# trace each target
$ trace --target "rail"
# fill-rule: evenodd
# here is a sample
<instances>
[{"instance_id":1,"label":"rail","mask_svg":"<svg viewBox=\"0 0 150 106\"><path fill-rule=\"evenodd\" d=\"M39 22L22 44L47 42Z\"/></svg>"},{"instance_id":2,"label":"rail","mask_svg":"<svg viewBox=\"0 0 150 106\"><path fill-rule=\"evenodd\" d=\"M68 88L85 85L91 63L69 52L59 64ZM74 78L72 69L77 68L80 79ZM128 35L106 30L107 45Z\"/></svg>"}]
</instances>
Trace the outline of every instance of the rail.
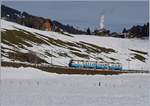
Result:
<instances>
[{"instance_id":1,"label":"rail","mask_svg":"<svg viewBox=\"0 0 150 106\"><path fill-rule=\"evenodd\" d=\"M88 71L93 71L91 72L96 71L112 71L117 72L132 73L150 73L150 71L148 70L106 70L96 69L82 68L76 68L65 66L56 65L50 64L35 64L29 63L31 64L25 63L19 62L21 63L17 62L12 62L2 61L1 64L3 66L8 66L21 67L21 66L26 67L30 67L41 68L39 69L46 68L44 69L48 68L46 69L55 68L70 70L74 70L85 71L83 70Z\"/></svg>"}]
</instances>

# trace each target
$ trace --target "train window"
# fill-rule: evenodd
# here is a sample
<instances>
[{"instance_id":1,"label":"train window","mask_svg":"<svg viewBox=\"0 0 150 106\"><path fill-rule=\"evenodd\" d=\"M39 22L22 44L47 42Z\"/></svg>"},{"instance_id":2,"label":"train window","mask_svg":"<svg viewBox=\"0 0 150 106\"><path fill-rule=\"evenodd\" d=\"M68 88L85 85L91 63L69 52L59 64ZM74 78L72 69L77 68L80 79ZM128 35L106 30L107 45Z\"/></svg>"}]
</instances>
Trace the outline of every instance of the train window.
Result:
<instances>
[{"instance_id":1,"label":"train window","mask_svg":"<svg viewBox=\"0 0 150 106\"><path fill-rule=\"evenodd\" d=\"M98 63L98 65L101 65L101 63Z\"/></svg>"},{"instance_id":2,"label":"train window","mask_svg":"<svg viewBox=\"0 0 150 106\"><path fill-rule=\"evenodd\" d=\"M120 63L118 66L121 67Z\"/></svg>"}]
</instances>

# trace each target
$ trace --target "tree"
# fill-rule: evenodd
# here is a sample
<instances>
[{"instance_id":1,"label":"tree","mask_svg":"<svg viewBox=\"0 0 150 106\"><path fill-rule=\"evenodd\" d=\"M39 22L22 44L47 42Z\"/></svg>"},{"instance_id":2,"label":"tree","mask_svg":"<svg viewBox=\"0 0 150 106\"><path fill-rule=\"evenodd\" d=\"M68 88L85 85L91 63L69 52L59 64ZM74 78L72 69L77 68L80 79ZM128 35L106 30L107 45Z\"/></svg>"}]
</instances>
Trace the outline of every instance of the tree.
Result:
<instances>
[{"instance_id":1,"label":"tree","mask_svg":"<svg viewBox=\"0 0 150 106\"><path fill-rule=\"evenodd\" d=\"M142 33L141 35L141 30L139 29L141 29L139 25L135 26L133 26L130 31L130 35L133 35L131 36L132 38L137 37L141 37Z\"/></svg>"},{"instance_id":2,"label":"tree","mask_svg":"<svg viewBox=\"0 0 150 106\"><path fill-rule=\"evenodd\" d=\"M146 26L148 27L146 27L147 31L147 36L149 36L149 23L148 21Z\"/></svg>"},{"instance_id":3,"label":"tree","mask_svg":"<svg viewBox=\"0 0 150 106\"><path fill-rule=\"evenodd\" d=\"M125 27L122 32L123 33L127 33L127 31Z\"/></svg>"},{"instance_id":4,"label":"tree","mask_svg":"<svg viewBox=\"0 0 150 106\"><path fill-rule=\"evenodd\" d=\"M144 24L142 33L144 37L145 36L149 36L149 23L145 24Z\"/></svg>"},{"instance_id":5,"label":"tree","mask_svg":"<svg viewBox=\"0 0 150 106\"><path fill-rule=\"evenodd\" d=\"M90 35L91 35L91 32L89 27L87 30L87 34Z\"/></svg>"},{"instance_id":6,"label":"tree","mask_svg":"<svg viewBox=\"0 0 150 106\"><path fill-rule=\"evenodd\" d=\"M145 36L147 35L147 26L148 25L144 24L142 32L142 35Z\"/></svg>"}]
</instances>

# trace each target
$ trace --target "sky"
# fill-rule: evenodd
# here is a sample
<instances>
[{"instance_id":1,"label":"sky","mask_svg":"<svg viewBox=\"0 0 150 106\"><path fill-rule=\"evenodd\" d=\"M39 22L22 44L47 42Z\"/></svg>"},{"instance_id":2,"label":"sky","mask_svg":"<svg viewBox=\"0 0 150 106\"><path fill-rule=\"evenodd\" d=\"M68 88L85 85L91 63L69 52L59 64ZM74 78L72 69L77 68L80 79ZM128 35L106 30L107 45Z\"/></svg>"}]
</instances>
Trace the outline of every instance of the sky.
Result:
<instances>
[{"instance_id":1,"label":"sky","mask_svg":"<svg viewBox=\"0 0 150 106\"><path fill-rule=\"evenodd\" d=\"M14 8L18 10L25 11L36 16L42 16L40 17L50 18L50 19L59 21L64 24L69 24L81 29L87 29L88 27L92 29L93 30L99 27L100 20L100 16L104 14L105 18L104 23L105 27L113 32L114 31L121 32L124 27L129 28L134 25L140 24L141 25L147 22L148 22L149 16L149 8L148 1L106 1L108 2L102 1L95 1L91 2L87 1L70 1L72 2L66 1L56 1L58 2L50 1L23 1L3 1L2 4Z\"/></svg>"}]
</instances>

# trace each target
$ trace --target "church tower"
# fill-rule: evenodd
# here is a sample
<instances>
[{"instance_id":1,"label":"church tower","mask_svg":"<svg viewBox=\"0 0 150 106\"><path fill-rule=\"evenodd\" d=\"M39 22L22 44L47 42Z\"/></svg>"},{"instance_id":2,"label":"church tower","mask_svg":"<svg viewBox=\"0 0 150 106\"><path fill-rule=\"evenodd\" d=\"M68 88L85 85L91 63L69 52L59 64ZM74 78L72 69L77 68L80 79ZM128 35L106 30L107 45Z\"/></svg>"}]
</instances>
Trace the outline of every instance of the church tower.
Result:
<instances>
[{"instance_id":1,"label":"church tower","mask_svg":"<svg viewBox=\"0 0 150 106\"><path fill-rule=\"evenodd\" d=\"M103 14L100 18L100 29L104 29L104 18L105 18Z\"/></svg>"}]
</instances>

